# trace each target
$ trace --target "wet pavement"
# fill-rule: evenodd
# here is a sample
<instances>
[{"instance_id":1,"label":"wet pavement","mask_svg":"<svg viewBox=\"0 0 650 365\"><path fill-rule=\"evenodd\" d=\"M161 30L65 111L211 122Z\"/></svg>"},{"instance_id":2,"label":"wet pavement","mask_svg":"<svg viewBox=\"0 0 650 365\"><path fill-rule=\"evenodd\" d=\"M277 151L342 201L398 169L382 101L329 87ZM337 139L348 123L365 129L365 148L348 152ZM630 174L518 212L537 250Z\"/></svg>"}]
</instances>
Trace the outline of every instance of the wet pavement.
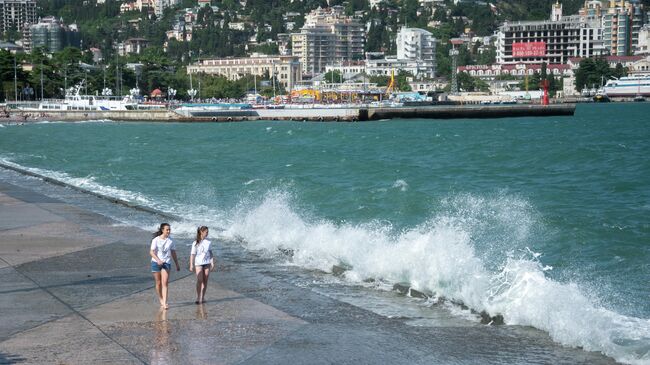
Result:
<instances>
[{"instance_id":1,"label":"wet pavement","mask_svg":"<svg viewBox=\"0 0 650 365\"><path fill-rule=\"evenodd\" d=\"M602 355L559 346L540 331L515 326L427 327L409 326L405 318L388 318L296 285L262 264L219 258L219 269L211 275L205 305L194 305L194 277L185 269L187 257L181 252L182 272L173 271L170 286L170 309L161 312L153 288L148 255L149 232L125 225L103 215L0 180L0 343L0 364L39 364L43 363L84 364L374 364L382 363L397 364L611 364L612 360Z\"/></svg>"}]
</instances>

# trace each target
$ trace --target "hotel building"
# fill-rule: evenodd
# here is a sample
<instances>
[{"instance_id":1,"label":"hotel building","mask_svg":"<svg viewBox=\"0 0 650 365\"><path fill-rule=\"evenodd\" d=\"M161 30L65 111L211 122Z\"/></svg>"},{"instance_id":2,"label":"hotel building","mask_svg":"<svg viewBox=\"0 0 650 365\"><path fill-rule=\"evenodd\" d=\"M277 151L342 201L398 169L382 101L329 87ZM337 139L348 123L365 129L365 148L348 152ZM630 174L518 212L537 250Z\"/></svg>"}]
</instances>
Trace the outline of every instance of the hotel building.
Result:
<instances>
[{"instance_id":1,"label":"hotel building","mask_svg":"<svg viewBox=\"0 0 650 365\"><path fill-rule=\"evenodd\" d=\"M193 73L203 73L213 75L220 75L232 80L236 80L245 75L270 76L275 75L280 83L289 88L293 88L297 82L302 81L302 70L300 62L297 57L289 56L270 56L257 54L253 53L251 57L241 58L203 59L196 63L188 66L187 70L188 74Z\"/></svg>"},{"instance_id":2,"label":"hotel building","mask_svg":"<svg viewBox=\"0 0 650 365\"><path fill-rule=\"evenodd\" d=\"M589 57L602 55L604 48L602 38L602 30L599 17L595 15L562 16L562 5L556 2L553 6L550 19L545 21L531 21L504 23L497 32L497 48L496 63L501 64L540 64L544 62L551 64L564 64L572 57Z\"/></svg>"}]
</instances>

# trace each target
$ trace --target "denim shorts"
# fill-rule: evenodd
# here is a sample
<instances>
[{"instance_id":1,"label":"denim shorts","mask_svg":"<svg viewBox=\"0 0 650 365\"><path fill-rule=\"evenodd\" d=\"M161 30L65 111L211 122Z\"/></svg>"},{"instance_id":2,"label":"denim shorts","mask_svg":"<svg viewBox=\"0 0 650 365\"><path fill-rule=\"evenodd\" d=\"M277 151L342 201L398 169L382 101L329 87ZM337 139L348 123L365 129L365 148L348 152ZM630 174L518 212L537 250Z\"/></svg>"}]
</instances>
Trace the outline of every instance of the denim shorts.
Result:
<instances>
[{"instance_id":1,"label":"denim shorts","mask_svg":"<svg viewBox=\"0 0 650 365\"><path fill-rule=\"evenodd\" d=\"M151 272L159 272L163 269L168 271L168 273L171 269L171 264L169 263L164 262L162 265L158 265L156 262L152 261L151 264Z\"/></svg>"}]
</instances>

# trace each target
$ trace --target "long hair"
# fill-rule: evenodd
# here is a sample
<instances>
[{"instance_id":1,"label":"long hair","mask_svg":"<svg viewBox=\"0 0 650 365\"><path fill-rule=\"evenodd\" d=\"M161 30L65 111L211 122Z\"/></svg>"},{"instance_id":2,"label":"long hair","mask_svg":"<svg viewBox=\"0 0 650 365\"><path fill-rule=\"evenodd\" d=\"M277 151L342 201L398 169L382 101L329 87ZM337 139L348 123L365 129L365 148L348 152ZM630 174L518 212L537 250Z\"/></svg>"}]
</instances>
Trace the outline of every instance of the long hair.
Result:
<instances>
[{"instance_id":1,"label":"long hair","mask_svg":"<svg viewBox=\"0 0 650 365\"><path fill-rule=\"evenodd\" d=\"M161 235L162 235L164 227L166 226L170 227L171 226L167 223L161 223L157 231L158 232L153 233L153 238L157 237Z\"/></svg>"},{"instance_id":2,"label":"long hair","mask_svg":"<svg viewBox=\"0 0 650 365\"><path fill-rule=\"evenodd\" d=\"M208 227L206 226L201 226L197 228L197 232L196 236L195 245L198 245L201 241L201 234L202 232L206 232L208 231Z\"/></svg>"}]
</instances>

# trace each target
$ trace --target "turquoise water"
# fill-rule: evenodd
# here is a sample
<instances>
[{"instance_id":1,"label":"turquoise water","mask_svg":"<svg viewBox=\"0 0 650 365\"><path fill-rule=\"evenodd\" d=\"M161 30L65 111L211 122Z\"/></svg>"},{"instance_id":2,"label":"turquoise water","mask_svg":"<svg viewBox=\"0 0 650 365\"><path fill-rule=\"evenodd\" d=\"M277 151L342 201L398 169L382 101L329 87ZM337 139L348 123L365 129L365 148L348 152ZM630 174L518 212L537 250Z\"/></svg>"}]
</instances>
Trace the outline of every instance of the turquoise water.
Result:
<instances>
[{"instance_id":1,"label":"turquoise water","mask_svg":"<svg viewBox=\"0 0 650 365\"><path fill-rule=\"evenodd\" d=\"M523 118L484 120L398 120L368 123L320 123L258 122L219 124L101 123L47 123L0 127L0 159L77 185L183 216L187 222L174 225L177 231L188 233L199 222L223 228L223 236L241 239L249 249L273 252L280 247L294 249L293 264L329 271L333 264L345 263L353 267L346 277L352 284L371 277L387 283L406 281L421 289L493 314L502 313L507 323L533 326L548 332L559 343L602 352L623 362L650 363L650 161L650 129L648 125L649 103L632 104L580 105L574 117Z\"/></svg>"}]
</instances>

